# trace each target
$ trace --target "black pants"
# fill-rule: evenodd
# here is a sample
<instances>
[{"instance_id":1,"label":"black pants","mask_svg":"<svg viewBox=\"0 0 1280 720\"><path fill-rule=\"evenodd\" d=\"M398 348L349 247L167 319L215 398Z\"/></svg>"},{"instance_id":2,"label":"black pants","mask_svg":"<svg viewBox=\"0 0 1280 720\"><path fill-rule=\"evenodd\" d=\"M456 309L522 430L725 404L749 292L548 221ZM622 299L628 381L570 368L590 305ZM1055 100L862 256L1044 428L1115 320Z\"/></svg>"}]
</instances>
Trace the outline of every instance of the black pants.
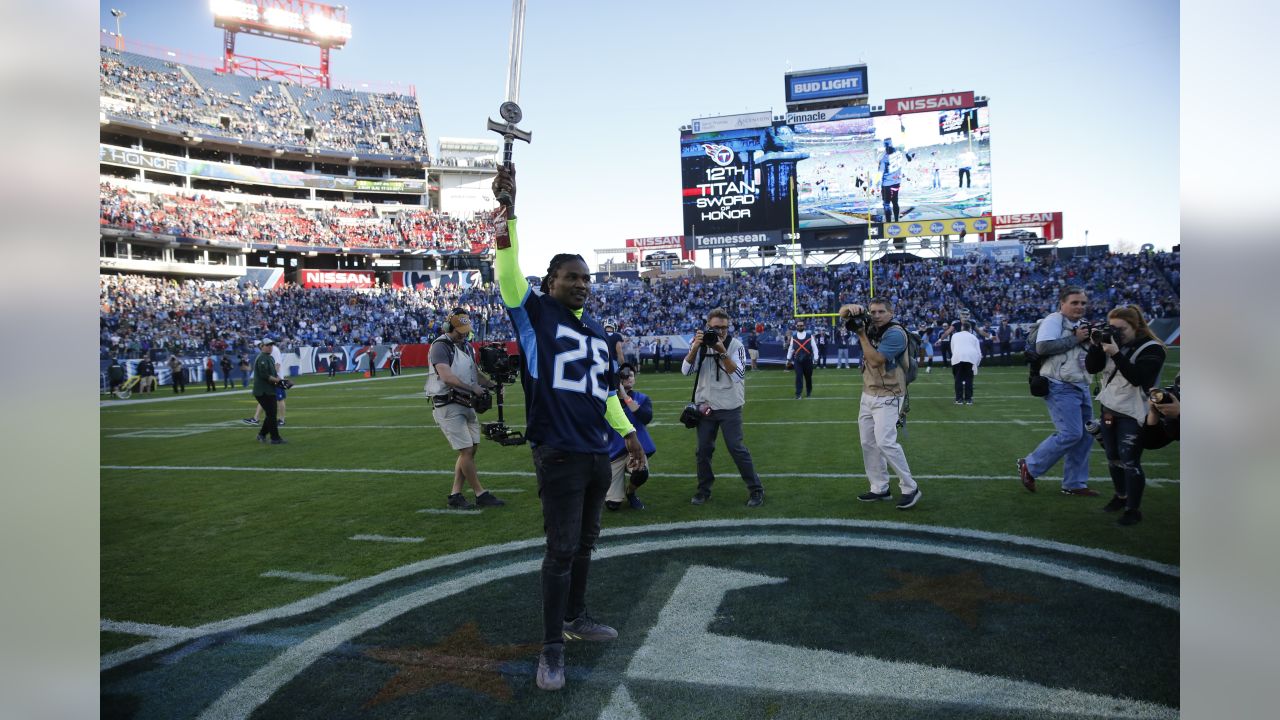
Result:
<instances>
[{"instance_id":1,"label":"black pants","mask_svg":"<svg viewBox=\"0 0 1280 720\"><path fill-rule=\"evenodd\" d=\"M763 489L761 481L754 468L752 457L744 442L744 436L742 407L726 410L713 410L709 416L705 416L700 420L696 430L698 443L696 454L696 464L698 481L697 492L709 496L715 479L712 465L712 460L717 435L722 429L726 447L750 493Z\"/></svg>"},{"instance_id":2,"label":"black pants","mask_svg":"<svg viewBox=\"0 0 1280 720\"><path fill-rule=\"evenodd\" d=\"M898 222L900 212L899 205L899 197L900 185L882 186L882 198L885 222Z\"/></svg>"},{"instance_id":3,"label":"black pants","mask_svg":"<svg viewBox=\"0 0 1280 720\"><path fill-rule=\"evenodd\" d=\"M174 393L184 393L186 384L185 373L185 369L180 369L172 373L172 384Z\"/></svg>"},{"instance_id":4,"label":"black pants","mask_svg":"<svg viewBox=\"0 0 1280 720\"><path fill-rule=\"evenodd\" d=\"M958 187L971 187L971 176L969 168L960 168L958 178Z\"/></svg>"},{"instance_id":5,"label":"black pants","mask_svg":"<svg viewBox=\"0 0 1280 720\"><path fill-rule=\"evenodd\" d=\"M216 391L217 387L213 370L206 370L205 377L206 375L206 391Z\"/></svg>"},{"instance_id":6,"label":"black pants","mask_svg":"<svg viewBox=\"0 0 1280 720\"><path fill-rule=\"evenodd\" d=\"M952 365L952 371L954 379L954 385L955 401L960 402L972 402L973 390L974 368L973 364L968 362L960 362Z\"/></svg>"},{"instance_id":7,"label":"black pants","mask_svg":"<svg viewBox=\"0 0 1280 720\"><path fill-rule=\"evenodd\" d=\"M229 370L223 370L224 378L224 389L233 387L233 382L231 378Z\"/></svg>"},{"instance_id":8,"label":"black pants","mask_svg":"<svg viewBox=\"0 0 1280 720\"><path fill-rule=\"evenodd\" d=\"M575 453L541 445L533 449L533 460L543 512L546 549L541 569L544 631L544 644L563 643L563 621L579 617L585 610L585 595L591 555L600 531L600 521L604 500L612 480L611 464L607 453L593 454Z\"/></svg>"},{"instance_id":9,"label":"black pants","mask_svg":"<svg viewBox=\"0 0 1280 720\"><path fill-rule=\"evenodd\" d=\"M1143 448L1141 437L1141 424L1138 420L1102 407L1101 435L1108 462L1108 467L1116 494L1126 497L1126 509L1139 510L1146 480L1141 464Z\"/></svg>"},{"instance_id":10,"label":"black pants","mask_svg":"<svg viewBox=\"0 0 1280 720\"><path fill-rule=\"evenodd\" d=\"M272 440L281 439L278 431L277 412L277 400L274 390L268 393L261 395L256 395L255 398L264 411L264 419L258 433L258 437L263 437L269 434Z\"/></svg>"},{"instance_id":11,"label":"black pants","mask_svg":"<svg viewBox=\"0 0 1280 720\"><path fill-rule=\"evenodd\" d=\"M803 356L799 354L793 357L793 363L795 375L795 391L796 397L800 397L803 388L806 396L811 395L812 387L813 359L810 354L804 352Z\"/></svg>"}]
</instances>

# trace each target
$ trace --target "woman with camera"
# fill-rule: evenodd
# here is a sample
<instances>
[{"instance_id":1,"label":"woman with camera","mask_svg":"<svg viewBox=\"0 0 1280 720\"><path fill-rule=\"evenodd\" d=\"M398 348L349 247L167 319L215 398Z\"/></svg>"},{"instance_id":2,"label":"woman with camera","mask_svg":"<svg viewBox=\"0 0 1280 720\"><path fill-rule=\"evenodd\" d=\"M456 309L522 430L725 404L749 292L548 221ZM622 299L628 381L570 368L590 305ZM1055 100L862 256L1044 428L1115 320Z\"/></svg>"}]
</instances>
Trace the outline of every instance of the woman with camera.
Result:
<instances>
[{"instance_id":1,"label":"woman with camera","mask_svg":"<svg viewBox=\"0 0 1280 720\"><path fill-rule=\"evenodd\" d=\"M1165 357L1164 346L1150 329L1138 307L1132 306L1114 308L1108 315L1108 327L1092 329L1085 361L1087 373L1103 373L1101 389L1097 398L1102 407L1101 436L1116 494L1104 508L1106 512L1124 511L1118 522L1127 526L1141 521L1140 503L1145 484L1145 476L1140 462L1143 448L1142 427L1148 413L1148 391L1157 386Z\"/></svg>"}]
</instances>

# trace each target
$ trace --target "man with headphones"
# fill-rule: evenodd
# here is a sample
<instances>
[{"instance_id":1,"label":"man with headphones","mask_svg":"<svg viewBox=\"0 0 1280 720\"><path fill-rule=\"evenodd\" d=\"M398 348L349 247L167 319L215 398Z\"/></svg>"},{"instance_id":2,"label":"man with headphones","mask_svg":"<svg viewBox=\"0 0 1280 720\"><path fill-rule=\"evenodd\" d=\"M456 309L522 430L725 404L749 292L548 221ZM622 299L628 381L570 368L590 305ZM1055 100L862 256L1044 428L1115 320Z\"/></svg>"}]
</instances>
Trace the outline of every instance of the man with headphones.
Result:
<instances>
[{"instance_id":1,"label":"man with headphones","mask_svg":"<svg viewBox=\"0 0 1280 720\"><path fill-rule=\"evenodd\" d=\"M473 348L467 340L473 330L467 310L459 307L453 309L441 328L442 333L431 343L428 356L430 371L425 387L426 394L432 401L434 419L452 448L458 452L453 483L446 503L449 509L472 509L476 507L496 507L506 504L482 487L478 477L474 458L481 439L479 422L472 402L494 384L478 367ZM471 486L476 502L470 503L462 493L464 479Z\"/></svg>"}]
</instances>

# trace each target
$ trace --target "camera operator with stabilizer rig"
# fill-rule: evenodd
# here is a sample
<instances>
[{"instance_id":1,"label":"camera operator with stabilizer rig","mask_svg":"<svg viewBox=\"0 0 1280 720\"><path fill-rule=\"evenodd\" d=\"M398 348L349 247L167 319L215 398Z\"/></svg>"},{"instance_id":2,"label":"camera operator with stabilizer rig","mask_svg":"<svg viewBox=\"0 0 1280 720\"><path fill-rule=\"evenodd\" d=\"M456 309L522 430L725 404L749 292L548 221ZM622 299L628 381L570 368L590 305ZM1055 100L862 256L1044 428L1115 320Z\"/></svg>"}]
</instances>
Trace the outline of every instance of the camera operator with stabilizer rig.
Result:
<instances>
[{"instance_id":1,"label":"camera operator with stabilizer rig","mask_svg":"<svg viewBox=\"0 0 1280 720\"><path fill-rule=\"evenodd\" d=\"M442 326L442 334L432 341L428 354L429 372L424 391L432 402L434 419L452 448L458 452L451 491L447 499L447 507L451 509L471 509L477 506L493 507L506 504L483 488L478 478L475 461L481 435L477 414L488 408L489 394L486 388L494 386L494 382L478 369L471 345L467 341L472 329L468 313L463 308L454 308ZM474 504L468 501L462 493L464 480L471 486L476 499Z\"/></svg>"},{"instance_id":2,"label":"camera operator with stabilizer rig","mask_svg":"<svg viewBox=\"0 0 1280 720\"><path fill-rule=\"evenodd\" d=\"M913 377L915 358L912 354L907 330L893 320L893 307L886 299L871 299L866 309L856 304L841 306L840 313L848 330L857 335L863 354L861 369L863 380L858 423L865 470L870 483L869 492L859 495L859 501L872 502L892 499L888 469L892 468L898 477L900 493L897 509L906 510L917 504L922 494L910 471L904 451L897 437L897 429L905 419L907 385Z\"/></svg>"},{"instance_id":3,"label":"camera operator with stabilizer rig","mask_svg":"<svg viewBox=\"0 0 1280 720\"><path fill-rule=\"evenodd\" d=\"M1100 437L1106 452L1108 467L1115 489L1115 495L1103 509L1108 512L1124 511L1117 523L1131 526L1141 520L1140 504L1145 484L1145 475L1141 464L1143 423L1148 413L1149 392L1157 385L1165 357L1164 347L1148 326L1139 308L1132 306L1114 308L1108 315L1108 324L1090 331L1090 345L1086 357L1086 370L1090 373L1103 372L1101 389L1097 398L1102 407Z\"/></svg>"}]
</instances>

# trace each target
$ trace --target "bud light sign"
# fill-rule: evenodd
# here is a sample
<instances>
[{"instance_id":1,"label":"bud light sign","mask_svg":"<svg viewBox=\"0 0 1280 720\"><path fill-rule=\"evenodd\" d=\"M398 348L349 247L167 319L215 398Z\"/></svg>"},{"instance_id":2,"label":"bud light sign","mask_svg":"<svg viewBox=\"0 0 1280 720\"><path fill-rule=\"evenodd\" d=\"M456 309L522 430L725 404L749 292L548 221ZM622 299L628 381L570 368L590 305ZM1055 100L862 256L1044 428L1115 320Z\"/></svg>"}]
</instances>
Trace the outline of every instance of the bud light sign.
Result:
<instances>
[{"instance_id":1,"label":"bud light sign","mask_svg":"<svg viewBox=\"0 0 1280 720\"><path fill-rule=\"evenodd\" d=\"M789 73L785 75L786 93L786 103L793 104L849 98L864 98L868 95L867 84L867 69L865 65L857 65Z\"/></svg>"}]
</instances>

